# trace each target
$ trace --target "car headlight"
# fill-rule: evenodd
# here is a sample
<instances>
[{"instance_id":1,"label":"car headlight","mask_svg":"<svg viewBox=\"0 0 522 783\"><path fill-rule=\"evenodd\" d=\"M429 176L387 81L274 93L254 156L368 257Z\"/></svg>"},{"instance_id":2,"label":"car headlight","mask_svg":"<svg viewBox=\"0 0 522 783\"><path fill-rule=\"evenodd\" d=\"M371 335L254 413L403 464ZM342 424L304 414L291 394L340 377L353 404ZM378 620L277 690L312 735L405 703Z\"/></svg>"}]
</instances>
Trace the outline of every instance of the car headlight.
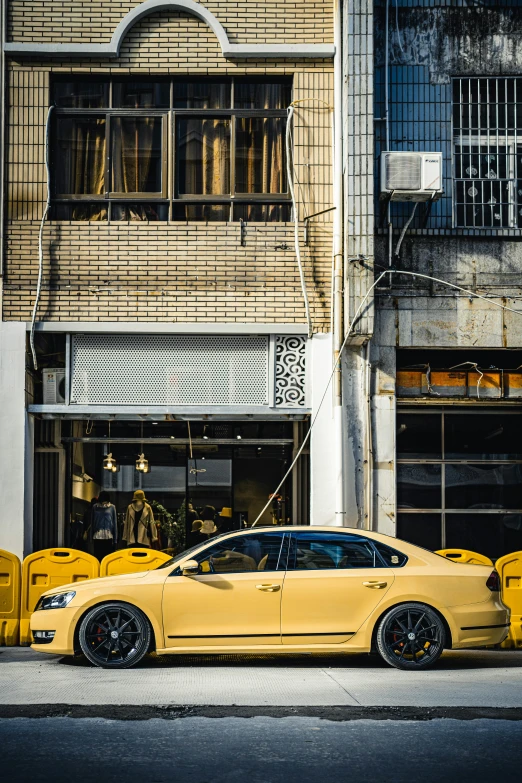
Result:
<instances>
[{"instance_id":1,"label":"car headlight","mask_svg":"<svg viewBox=\"0 0 522 783\"><path fill-rule=\"evenodd\" d=\"M64 593L47 596L42 596L39 600L35 608L35 611L39 610L65 608L76 595L75 591L70 591Z\"/></svg>"}]
</instances>

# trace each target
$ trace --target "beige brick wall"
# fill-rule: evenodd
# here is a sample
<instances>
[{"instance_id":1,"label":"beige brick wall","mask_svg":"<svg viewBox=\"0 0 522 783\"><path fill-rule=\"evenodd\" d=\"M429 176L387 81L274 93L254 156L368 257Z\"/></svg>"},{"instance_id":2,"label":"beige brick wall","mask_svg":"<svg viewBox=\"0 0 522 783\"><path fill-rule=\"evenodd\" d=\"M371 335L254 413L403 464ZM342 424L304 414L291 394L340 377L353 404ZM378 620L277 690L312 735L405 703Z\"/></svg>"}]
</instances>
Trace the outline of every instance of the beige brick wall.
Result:
<instances>
[{"instance_id":1,"label":"beige brick wall","mask_svg":"<svg viewBox=\"0 0 522 783\"><path fill-rule=\"evenodd\" d=\"M57 223L45 227L45 256L42 302L38 317L53 320L123 320L304 322L304 310L293 248L293 227L285 224L249 224L245 248L239 244L239 224L193 223ZM145 18L132 29L117 60L61 61L10 60L7 171L8 218L3 317L8 320L29 320L36 288L38 227L46 197L44 156L45 126L51 73L72 72L163 74L175 72L208 75L216 73L293 74L296 105L294 141L300 217L331 207L331 106L333 102L332 62L229 62L223 58L212 32L201 22L184 14L161 13ZM331 213L314 220L309 247L303 249L308 287L317 331L329 329L331 250ZM288 251L274 250L286 242Z\"/></svg>"},{"instance_id":2,"label":"beige brick wall","mask_svg":"<svg viewBox=\"0 0 522 783\"><path fill-rule=\"evenodd\" d=\"M231 43L331 43L333 39L332 2L328 0L274 0L270 2L259 0L237 0L231 3L220 0L209 0L202 4L215 16L225 29ZM60 43L109 43L114 30L125 15L139 5L138 1L114 0L110 2L103 0L9 0L8 27L8 40L17 42Z\"/></svg>"}]
</instances>

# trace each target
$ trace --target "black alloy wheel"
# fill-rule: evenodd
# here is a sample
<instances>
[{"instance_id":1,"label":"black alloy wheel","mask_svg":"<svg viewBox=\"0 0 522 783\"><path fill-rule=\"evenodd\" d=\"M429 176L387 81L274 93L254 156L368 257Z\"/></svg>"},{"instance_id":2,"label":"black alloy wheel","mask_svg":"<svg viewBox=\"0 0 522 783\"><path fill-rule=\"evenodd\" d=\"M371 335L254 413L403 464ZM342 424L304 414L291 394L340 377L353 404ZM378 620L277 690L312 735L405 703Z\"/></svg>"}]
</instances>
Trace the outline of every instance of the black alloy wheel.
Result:
<instances>
[{"instance_id":1,"label":"black alloy wheel","mask_svg":"<svg viewBox=\"0 0 522 783\"><path fill-rule=\"evenodd\" d=\"M81 624L79 632L79 640L82 651L88 660L95 665L102 668L128 668L138 663L148 651L151 639L151 628L148 620L141 610L129 604L121 603L111 603L93 608L84 618Z\"/></svg>"},{"instance_id":2,"label":"black alloy wheel","mask_svg":"<svg viewBox=\"0 0 522 783\"><path fill-rule=\"evenodd\" d=\"M418 603L407 603L393 608L382 618L377 631L377 647L382 658L391 665L397 668L407 670L418 670L430 667L438 660L444 648L446 634L444 626L438 614L429 606Z\"/></svg>"}]
</instances>

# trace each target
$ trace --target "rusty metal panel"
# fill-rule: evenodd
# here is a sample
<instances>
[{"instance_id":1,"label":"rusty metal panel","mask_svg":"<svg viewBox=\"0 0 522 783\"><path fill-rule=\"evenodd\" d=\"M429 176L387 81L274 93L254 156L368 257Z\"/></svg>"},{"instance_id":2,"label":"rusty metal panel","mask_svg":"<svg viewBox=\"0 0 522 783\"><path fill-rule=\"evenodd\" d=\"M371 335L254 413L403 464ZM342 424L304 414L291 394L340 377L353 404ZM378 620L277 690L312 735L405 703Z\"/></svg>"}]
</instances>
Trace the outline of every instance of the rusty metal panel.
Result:
<instances>
[{"instance_id":1,"label":"rusty metal panel","mask_svg":"<svg viewBox=\"0 0 522 783\"><path fill-rule=\"evenodd\" d=\"M468 396L480 398L502 398L502 371L496 370L494 371L484 371L484 373L472 371L468 372Z\"/></svg>"},{"instance_id":2,"label":"rusty metal panel","mask_svg":"<svg viewBox=\"0 0 522 783\"><path fill-rule=\"evenodd\" d=\"M518 371L504 371L504 396L507 398L522 398L522 372Z\"/></svg>"},{"instance_id":3,"label":"rusty metal panel","mask_svg":"<svg viewBox=\"0 0 522 783\"><path fill-rule=\"evenodd\" d=\"M419 397L423 392L423 385L425 382L425 373L418 370L398 370L396 377L396 392L398 397Z\"/></svg>"},{"instance_id":4,"label":"rusty metal panel","mask_svg":"<svg viewBox=\"0 0 522 783\"><path fill-rule=\"evenodd\" d=\"M467 372L455 371L433 370L430 375L431 393L446 397L465 397L467 393ZM426 386L423 387L423 393L429 393L430 389Z\"/></svg>"}]
</instances>

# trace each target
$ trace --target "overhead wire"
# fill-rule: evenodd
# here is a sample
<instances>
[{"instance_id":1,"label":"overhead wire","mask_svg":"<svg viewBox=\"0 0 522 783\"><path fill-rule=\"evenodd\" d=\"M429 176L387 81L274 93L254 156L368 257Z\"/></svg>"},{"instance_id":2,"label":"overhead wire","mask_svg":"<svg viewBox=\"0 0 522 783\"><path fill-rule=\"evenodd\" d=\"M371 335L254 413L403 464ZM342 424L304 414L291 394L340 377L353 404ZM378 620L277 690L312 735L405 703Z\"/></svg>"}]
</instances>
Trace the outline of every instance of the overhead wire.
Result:
<instances>
[{"instance_id":1,"label":"overhead wire","mask_svg":"<svg viewBox=\"0 0 522 783\"><path fill-rule=\"evenodd\" d=\"M251 527L255 527L271 503L273 496L278 494L295 467L315 426L331 383L340 363L344 349L352 332L371 293L378 285L385 275L404 274L437 282L448 287L462 291L474 298L478 298L500 308L522 316L522 310L517 310L498 303L493 300L457 285L433 276L401 269L385 267L384 270L369 288L358 307L350 324L340 348L339 353L333 367L308 430L299 449L290 466L280 482L274 492L269 495L269 499L254 521ZM375 265L383 268L381 264Z\"/></svg>"}]
</instances>

